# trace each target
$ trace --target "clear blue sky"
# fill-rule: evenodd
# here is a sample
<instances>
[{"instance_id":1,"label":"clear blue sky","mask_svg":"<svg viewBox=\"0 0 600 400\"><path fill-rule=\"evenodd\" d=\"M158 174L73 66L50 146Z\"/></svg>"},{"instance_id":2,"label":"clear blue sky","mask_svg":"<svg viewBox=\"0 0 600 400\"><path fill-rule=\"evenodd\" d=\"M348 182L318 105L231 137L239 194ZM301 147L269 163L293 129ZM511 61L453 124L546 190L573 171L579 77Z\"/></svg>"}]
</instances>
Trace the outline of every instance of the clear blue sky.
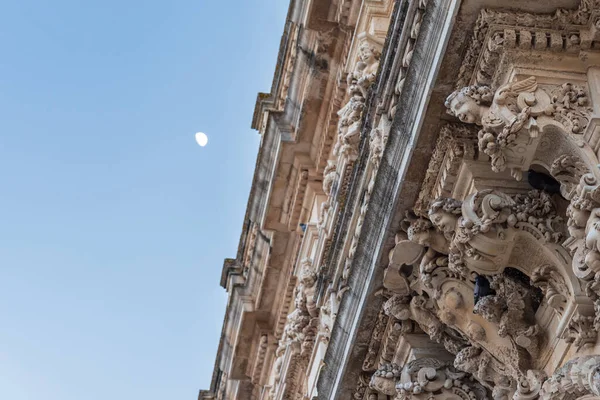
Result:
<instances>
[{"instance_id":1,"label":"clear blue sky","mask_svg":"<svg viewBox=\"0 0 600 400\"><path fill-rule=\"evenodd\" d=\"M195 400L198 390L209 386L227 296L218 283L224 257L235 257L260 137L250 126L257 91L269 91L288 4L285 0L183 1L51 0L3 1L0 11L0 400ZM194 132L201 130L209 135L209 145L202 149L194 143Z\"/></svg>"}]
</instances>

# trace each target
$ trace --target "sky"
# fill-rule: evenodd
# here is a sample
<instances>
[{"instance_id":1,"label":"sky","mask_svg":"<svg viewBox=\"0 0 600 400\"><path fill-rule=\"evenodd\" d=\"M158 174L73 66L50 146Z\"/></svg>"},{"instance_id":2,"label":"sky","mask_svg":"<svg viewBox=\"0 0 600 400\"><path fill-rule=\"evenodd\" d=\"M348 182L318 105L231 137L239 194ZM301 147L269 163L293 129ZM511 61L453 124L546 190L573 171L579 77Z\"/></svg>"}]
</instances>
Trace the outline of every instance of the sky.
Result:
<instances>
[{"instance_id":1,"label":"sky","mask_svg":"<svg viewBox=\"0 0 600 400\"><path fill-rule=\"evenodd\" d=\"M250 126L257 92L269 92L289 2L280 0L182 0L178 1L128 0L5 0L0 8L0 273L0 400L195 400L199 389L209 388L227 297L219 282L223 259L236 255L260 137ZM209 135L209 144L201 149L193 139L198 130Z\"/></svg>"}]
</instances>

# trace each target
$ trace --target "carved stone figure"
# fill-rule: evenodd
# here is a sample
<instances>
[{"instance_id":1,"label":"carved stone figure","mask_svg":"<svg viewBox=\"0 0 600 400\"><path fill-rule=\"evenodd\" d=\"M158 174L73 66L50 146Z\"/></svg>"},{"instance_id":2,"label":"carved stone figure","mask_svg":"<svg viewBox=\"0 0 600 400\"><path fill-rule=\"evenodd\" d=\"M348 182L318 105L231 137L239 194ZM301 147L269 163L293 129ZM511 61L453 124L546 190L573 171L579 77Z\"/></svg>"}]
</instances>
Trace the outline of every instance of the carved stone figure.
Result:
<instances>
[{"instance_id":1,"label":"carved stone figure","mask_svg":"<svg viewBox=\"0 0 600 400\"><path fill-rule=\"evenodd\" d=\"M481 347L475 346L467 346L460 351L456 356L454 362L454 367L459 370L472 374L480 383L492 391L492 397L496 400L510 399L515 390L515 384L513 379L509 376L505 375L504 367Z\"/></svg>"},{"instance_id":2,"label":"carved stone figure","mask_svg":"<svg viewBox=\"0 0 600 400\"><path fill-rule=\"evenodd\" d=\"M530 77L521 81L507 83L494 92L488 86L471 86L460 89L449 95L445 103L449 113L455 116L465 123L474 124L482 127L478 134L479 149L491 158L492 169L497 172L503 171L509 163L514 177L519 180L530 165L517 165L508 160L516 156L512 153L521 138L537 138L540 132L537 120L538 116L550 116L564 126L566 132L578 134L583 132L588 123L591 110L588 106L587 94L582 87L569 83L564 84L548 92L539 87L535 77ZM533 154L536 144L520 144L531 147L528 151Z\"/></svg>"},{"instance_id":3,"label":"carved stone figure","mask_svg":"<svg viewBox=\"0 0 600 400\"><path fill-rule=\"evenodd\" d=\"M385 364L380 367L373 375L370 382L369 387L383 394L390 396L396 396L396 382L400 376L401 368L396 364Z\"/></svg>"},{"instance_id":4,"label":"carved stone figure","mask_svg":"<svg viewBox=\"0 0 600 400\"><path fill-rule=\"evenodd\" d=\"M402 368L395 364L384 364L373 374L369 387L384 395L393 396L398 400L403 400L427 398L438 398L443 399L456 396L463 400L488 400L488 392L486 388L473 379L468 373L458 370L448 362L432 358L419 358L408 363Z\"/></svg>"},{"instance_id":5,"label":"carved stone figure","mask_svg":"<svg viewBox=\"0 0 600 400\"><path fill-rule=\"evenodd\" d=\"M453 234L455 231L458 220L462 213L462 202L451 198L441 198L434 201L429 208L428 215L433 225L441 231L445 235L448 240L452 239Z\"/></svg>"},{"instance_id":6,"label":"carved stone figure","mask_svg":"<svg viewBox=\"0 0 600 400\"><path fill-rule=\"evenodd\" d=\"M323 172L323 189L325 193L329 196L331 196L333 191L333 186L335 182L337 177L336 164L332 161L328 159L327 165Z\"/></svg>"},{"instance_id":7,"label":"carved stone figure","mask_svg":"<svg viewBox=\"0 0 600 400\"><path fill-rule=\"evenodd\" d=\"M550 97L543 90L539 89L535 78L531 77L524 80L506 84L500 88L493 94L490 88L473 86L461 89L452 93L447 99L445 104L450 113L466 123L474 123L483 127L478 134L480 150L491 157L492 169L497 172L505 169L506 159L504 149L513 145L522 130L526 132L532 137L537 137L539 130L534 117L543 113L550 104Z\"/></svg>"},{"instance_id":8,"label":"carved stone figure","mask_svg":"<svg viewBox=\"0 0 600 400\"><path fill-rule=\"evenodd\" d=\"M587 395L596 396L600 396L600 360L600 356L596 355L578 357L569 361L562 367L557 370L549 379L544 382L540 395L540 399L545 400L554 400L573 399L580 398Z\"/></svg>"},{"instance_id":9,"label":"carved stone figure","mask_svg":"<svg viewBox=\"0 0 600 400\"><path fill-rule=\"evenodd\" d=\"M511 336L516 344L526 349L533 359L537 357L539 350L539 339L540 329L535 322L535 313L534 304L537 299L533 298L532 288L527 286L522 282L506 274L501 274L493 277L490 286L497 293L481 298L475 306L474 313L479 314L487 320L498 325L498 333L500 337Z\"/></svg>"},{"instance_id":10,"label":"carved stone figure","mask_svg":"<svg viewBox=\"0 0 600 400\"><path fill-rule=\"evenodd\" d=\"M365 41L359 46L358 53L359 51L358 60L355 69L352 73L348 74L347 81L350 93L357 91L361 94L363 98L366 98L370 86L374 83L379 64L380 52L371 44L367 41Z\"/></svg>"},{"instance_id":11,"label":"carved stone figure","mask_svg":"<svg viewBox=\"0 0 600 400\"><path fill-rule=\"evenodd\" d=\"M347 77L349 100L338 112L339 119L338 124L338 137L333 152L334 155L340 155L345 154L349 156L354 156L356 152L360 133L360 122L369 90L374 82L379 65L380 52L369 41L365 41L359 46L358 59L355 68Z\"/></svg>"},{"instance_id":12,"label":"carved stone figure","mask_svg":"<svg viewBox=\"0 0 600 400\"><path fill-rule=\"evenodd\" d=\"M482 190L467 197L464 202L446 198L436 199L428 210L431 221L451 242L449 248L449 269L465 276L469 270L482 274L501 272L498 267L506 265L515 235L518 230L529 232L538 240L555 243L562 237L555 227L561 220L556 214L552 200L547 193L534 190L526 194L519 194L511 196L501 192L492 190Z\"/></svg>"},{"instance_id":13,"label":"carved stone figure","mask_svg":"<svg viewBox=\"0 0 600 400\"><path fill-rule=\"evenodd\" d=\"M338 137L333 152L334 155L339 155L343 154L354 155L359 138L360 132L360 128L359 124L365 105L365 98L358 92L354 92L346 104L338 112L339 119L338 126Z\"/></svg>"},{"instance_id":14,"label":"carved stone figure","mask_svg":"<svg viewBox=\"0 0 600 400\"><path fill-rule=\"evenodd\" d=\"M384 310L386 314L394 317L402 321L412 319L420 326L423 331L429 335L431 339L437 342L441 342L442 338L443 324L435 314L431 311L427 305L427 298L423 296L415 296L410 300L394 294L384 305Z\"/></svg>"}]
</instances>

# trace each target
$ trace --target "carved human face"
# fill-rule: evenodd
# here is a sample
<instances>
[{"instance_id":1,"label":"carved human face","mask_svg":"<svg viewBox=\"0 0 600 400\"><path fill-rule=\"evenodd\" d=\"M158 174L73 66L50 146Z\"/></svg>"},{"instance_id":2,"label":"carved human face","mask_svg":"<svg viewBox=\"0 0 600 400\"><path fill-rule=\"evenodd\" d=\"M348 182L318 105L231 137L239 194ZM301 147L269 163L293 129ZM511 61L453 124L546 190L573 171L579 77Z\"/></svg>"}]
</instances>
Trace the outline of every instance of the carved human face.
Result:
<instances>
[{"instance_id":1,"label":"carved human face","mask_svg":"<svg viewBox=\"0 0 600 400\"><path fill-rule=\"evenodd\" d=\"M374 61L375 61L375 55L373 51L370 46L366 45L364 45L360 47L360 60L368 64L369 64Z\"/></svg>"},{"instance_id":2,"label":"carved human face","mask_svg":"<svg viewBox=\"0 0 600 400\"><path fill-rule=\"evenodd\" d=\"M423 246L430 246L430 233L427 231L422 231L413 234L410 236L410 240Z\"/></svg>"},{"instance_id":3,"label":"carved human face","mask_svg":"<svg viewBox=\"0 0 600 400\"><path fill-rule=\"evenodd\" d=\"M459 118L462 122L467 123L481 125L481 106L475 102L475 100L468 96L463 93L459 93L451 100L449 109L451 110L452 114Z\"/></svg>"},{"instance_id":4,"label":"carved human face","mask_svg":"<svg viewBox=\"0 0 600 400\"><path fill-rule=\"evenodd\" d=\"M448 212L443 211L439 210L429 214L430 219L434 226L435 226L440 230L445 233L450 233L454 231L456 227L457 221L457 216Z\"/></svg>"}]
</instances>

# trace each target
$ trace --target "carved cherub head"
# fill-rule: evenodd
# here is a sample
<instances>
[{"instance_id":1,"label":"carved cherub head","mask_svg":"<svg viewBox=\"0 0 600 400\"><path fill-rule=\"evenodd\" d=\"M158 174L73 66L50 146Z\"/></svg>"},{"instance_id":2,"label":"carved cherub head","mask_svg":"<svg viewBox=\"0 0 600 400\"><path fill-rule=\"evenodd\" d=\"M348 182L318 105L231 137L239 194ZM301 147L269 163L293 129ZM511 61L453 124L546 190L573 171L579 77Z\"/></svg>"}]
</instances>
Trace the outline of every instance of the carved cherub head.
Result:
<instances>
[{"instance_id":1,"label":"carved cherub head","mask_svg":"<svg viewBox=\"0 0 600 400\"><path fill-rule=\"evenodd\" d=\"M359 60L366 64L366 65L370 65L378 61L381 53L368 43L366 41L360 45L359 50Z\"/></svg>"},{"instance_id":2,"label":"carved cherub head","mask_svg":"<svg viewBox=\"0 0 600 400\"><path fill-rule=\"evenodd\" d=\"M413 242L417 243L423 246L431 246L431 230L434 228L431 222L423 218L418 218L411 223L407 231L408 239Z\"/></svg>"},{"instance_id":3,"label":"carved cherub head","mask_svg":"<svg viewBox=\"0 0 600 400\"><path fill-rule=\"evenodd\" d=\"M312 287L316 281L317 277L312 264L312 259L306 258L301 261L301 269L302 267L300 278L301 283L306 287Z\"/></svg>"},{"instance_id":4,"label":"carved cherub head","mask_svg":"<svg viewBox=\"0 0 600 400\"><path fill-rule=\"evenodd\" d=\"M394 295L383 304L383 309L387 316L392 316L400 320L408 320L411 316L410 306L405 297L397 295Z\"/></svg>"},{"instance_id":5,"label":"carved cherub head","mask_svg":"<svg viewBox=\"0 0 600 400\"><path fill-rule=\"evenodd\" d=\"M462 211L461 210L462 202L451 198L439 198L432 203L428 212L431 223L446 235L454 232L460 215Z\"/></svg>"},{"instance_id":6,"label":"carved cherub head","mask_svg":"<svg viewBox=\"0 0 600 400\"><path fill-rule=\"evenodd\" d=\"M448 96L444 104L448 108L447 113L455 116L465 123L473 123L478 125L482 125L482 119L483 115L490 106L494 96L494 92L487 86L480 86L472 85L455 91Z\"/></svg>"}]
</instances>

